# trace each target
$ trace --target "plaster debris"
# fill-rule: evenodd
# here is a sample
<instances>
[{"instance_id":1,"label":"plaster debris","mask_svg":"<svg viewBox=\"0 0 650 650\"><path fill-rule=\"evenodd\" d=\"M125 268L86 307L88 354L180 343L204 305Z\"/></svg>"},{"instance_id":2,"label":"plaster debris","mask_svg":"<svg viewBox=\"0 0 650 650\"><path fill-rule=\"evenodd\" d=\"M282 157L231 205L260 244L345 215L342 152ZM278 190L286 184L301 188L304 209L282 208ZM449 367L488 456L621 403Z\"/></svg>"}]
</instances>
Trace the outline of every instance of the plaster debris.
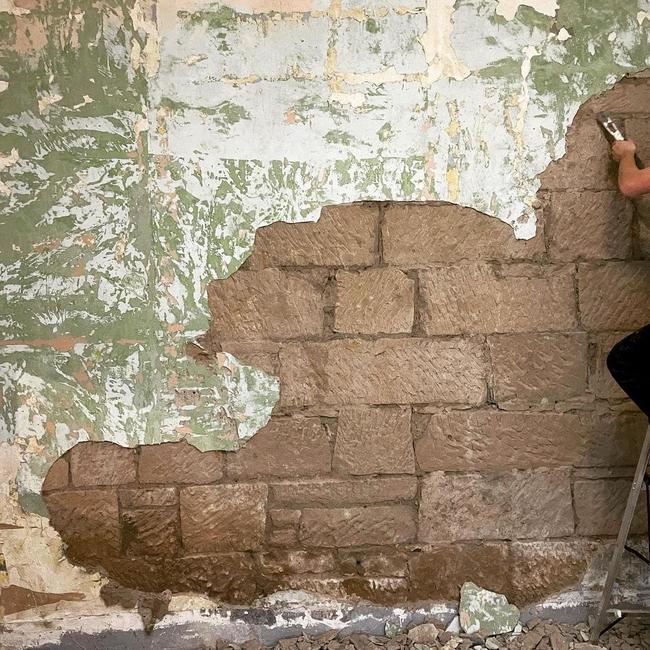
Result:
<instances>
[{"instance_id":1,"label":"plaster debris","mask_svg":"<svg viewBox=\"0 0 650 650\"><path fill-rule=\"evenodd\" d=\"M480 633L484 637L512 632L519 621L519 609L515 606L509 604L505 596L483 589L471 582L467 582L462 586L459 613L461 627L468 634Z\"/></svg>"},{"instance_id":2,"label":"plaster debris","mask_svg":"<svg viewBox=\"0 0 650 650\"><path fill-rule=\"evenodd\" d=\"M408 638L416 643L427 644L429 645L434 643L438 637L439 631L435 624L431 623L426 623L412 628L408 633Z\"/></svg>"}]
</instances>

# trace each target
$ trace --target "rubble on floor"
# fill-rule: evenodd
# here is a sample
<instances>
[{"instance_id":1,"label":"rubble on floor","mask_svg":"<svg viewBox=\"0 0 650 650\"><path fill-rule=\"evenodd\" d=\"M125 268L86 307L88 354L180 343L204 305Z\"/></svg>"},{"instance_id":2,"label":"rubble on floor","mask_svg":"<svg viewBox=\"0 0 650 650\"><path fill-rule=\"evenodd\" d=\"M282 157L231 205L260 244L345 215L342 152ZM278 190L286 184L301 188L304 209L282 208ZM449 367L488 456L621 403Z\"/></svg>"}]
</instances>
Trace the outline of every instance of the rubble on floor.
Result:
<instances>
[{"instance_id":1,"label":"rubble on floor","mask_svg":"<svg viewBox=\"0 0 650 650\"><path fill-rule=\"evenodd\" d=\"M431 621L407 630L401 629L393 636L373 636L362 634L341 633L335 630L315 637L304 636L281 640L274 646L274 650L606 650L650 650L650 619L631 618L623 621L602 637L598 644L591 644L587 624L569 625L536 619L523 626L518 633L497 635L485 638L478 634L454 633L445 630L443 625ZM263 650L263 645L258 641L248 641L241 645L217 642L217 650Z\"/></svg>"}]
</instances>

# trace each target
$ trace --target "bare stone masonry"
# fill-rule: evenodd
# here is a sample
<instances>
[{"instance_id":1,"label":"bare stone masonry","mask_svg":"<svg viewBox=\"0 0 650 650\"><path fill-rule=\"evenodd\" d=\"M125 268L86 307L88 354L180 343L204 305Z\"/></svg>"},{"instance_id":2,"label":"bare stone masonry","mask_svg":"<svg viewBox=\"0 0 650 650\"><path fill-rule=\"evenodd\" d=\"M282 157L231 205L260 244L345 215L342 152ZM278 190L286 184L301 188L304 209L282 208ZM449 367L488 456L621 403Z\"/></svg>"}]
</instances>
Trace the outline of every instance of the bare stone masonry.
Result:
<instances>
[{"instance_id":1,"label":"bare stone masonry","mask_svg":"<svg viewBox=\"0 0 650 650\"><path fill-rule=\"evenodd\" d=\"M336 596L358 596L383 603L458 598L460 585L467 580L503 594L520 607L578 583L615 533L646 422L610 379L604 359L615 341L650 319L650 203L632 204L617 193L607 145L591 114L605 104L643 138L650 114L649 83L623 82L612 93L585 104L569 134L566 156L542 174L538 236L529 241L516 241L505 223L450 204L356 204L325 208L318 223L276 223L258 230L252 255L237 273L208 287L213 319L204 344L212 353L225 351L280 378L280 398L270 422L238 453L201 452L183 442L127 450L105 443L81 443L53 465L43 489L53 523L67 543L72 560L108 574L123 585L143 590L199 591L233 602L246 602L279 589L309 589Z\"/></svg>"}]
</instances>

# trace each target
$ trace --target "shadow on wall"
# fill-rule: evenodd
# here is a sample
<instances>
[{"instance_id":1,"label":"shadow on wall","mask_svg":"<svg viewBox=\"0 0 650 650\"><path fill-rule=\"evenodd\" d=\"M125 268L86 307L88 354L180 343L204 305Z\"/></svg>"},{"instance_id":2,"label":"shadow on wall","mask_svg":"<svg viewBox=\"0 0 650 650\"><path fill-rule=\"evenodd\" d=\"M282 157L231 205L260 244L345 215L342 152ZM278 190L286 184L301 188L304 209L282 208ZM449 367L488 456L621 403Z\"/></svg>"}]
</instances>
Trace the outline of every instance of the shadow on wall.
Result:
<instances>
[{"instance_id":1,"label":"shadow on wall","mask_svg":"<svg viewBox=\"0 0 650 650\"><path fill-rule=\"evenodd\" d=\"M281 377L281 397L270 423L238 453L200 452L184 442L128 449L108 443L81 443L56 462L45 481L44 494L54 527L62 534L73 562L102 572L126 586L149 591L199 591L235 603L248 603L258 596L289 587L386 603L457 598L460 583L470 579L523 605L578 584L608 537L615 535L645 422L608 376L604 357L615 342L650 319L650 199L630 203L616 191L614 169L593 114L604 109L624 118L626 131L640 145L640 157L650 161L650 86L647 79L629 79L582 107L567 138L567 155L543 173L539 235L531 241L516 241L508 225L473 211L449 204L356 204L325 209L318 224L274 224L258 231L254 252L241 270L208 288L213 320L204 342L206 362L224 352Z\"/></svg>"}]
</instances>

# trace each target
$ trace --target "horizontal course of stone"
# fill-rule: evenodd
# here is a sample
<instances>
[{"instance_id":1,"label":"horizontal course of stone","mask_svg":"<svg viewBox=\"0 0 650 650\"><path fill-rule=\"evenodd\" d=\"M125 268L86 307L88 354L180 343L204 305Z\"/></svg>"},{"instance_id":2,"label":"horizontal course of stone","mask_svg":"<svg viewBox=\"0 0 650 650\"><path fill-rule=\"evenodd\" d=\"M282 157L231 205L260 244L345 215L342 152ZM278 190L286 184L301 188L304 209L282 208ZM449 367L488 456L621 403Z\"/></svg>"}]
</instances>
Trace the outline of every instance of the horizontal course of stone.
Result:
<instances>
[{"instance_id":1,"label":"horizontal course of stone","mask_svg":"<svg viewBox=\"0 0 650 650\"><path fill-rule=\"evenodd\" d=\"M623 114L637 86L621 86L583 108L569 135L567 155L544 173L538 237L518 242L507 225L468 209L446 204L357 204L326 208L318 223L276 224L258 230L254 251L242 269L208 288L213 321L204 343L210 357L223 350L280 378L280 399L270 422L238 453L201 452L182 442L126 450L110 443L82 443L55 463L43 488L53 524L62 533L72 561L101 570L126 586L147 590L200 591L234 602L244 602L279 589L300 588L338 595L356 595L380 602L457 598L460 583L469 579L524 605L579 582L603 539L615 535L647 421L624 396L608 374L605 361L612 344L650 319L650 201L633 204L617 193L607 145L589 111L605 108ZM650 149L649 122L629 114L626 128ZM645 524L641 510L634 525L639 532Z\"/></svg>"}]
</instances>

